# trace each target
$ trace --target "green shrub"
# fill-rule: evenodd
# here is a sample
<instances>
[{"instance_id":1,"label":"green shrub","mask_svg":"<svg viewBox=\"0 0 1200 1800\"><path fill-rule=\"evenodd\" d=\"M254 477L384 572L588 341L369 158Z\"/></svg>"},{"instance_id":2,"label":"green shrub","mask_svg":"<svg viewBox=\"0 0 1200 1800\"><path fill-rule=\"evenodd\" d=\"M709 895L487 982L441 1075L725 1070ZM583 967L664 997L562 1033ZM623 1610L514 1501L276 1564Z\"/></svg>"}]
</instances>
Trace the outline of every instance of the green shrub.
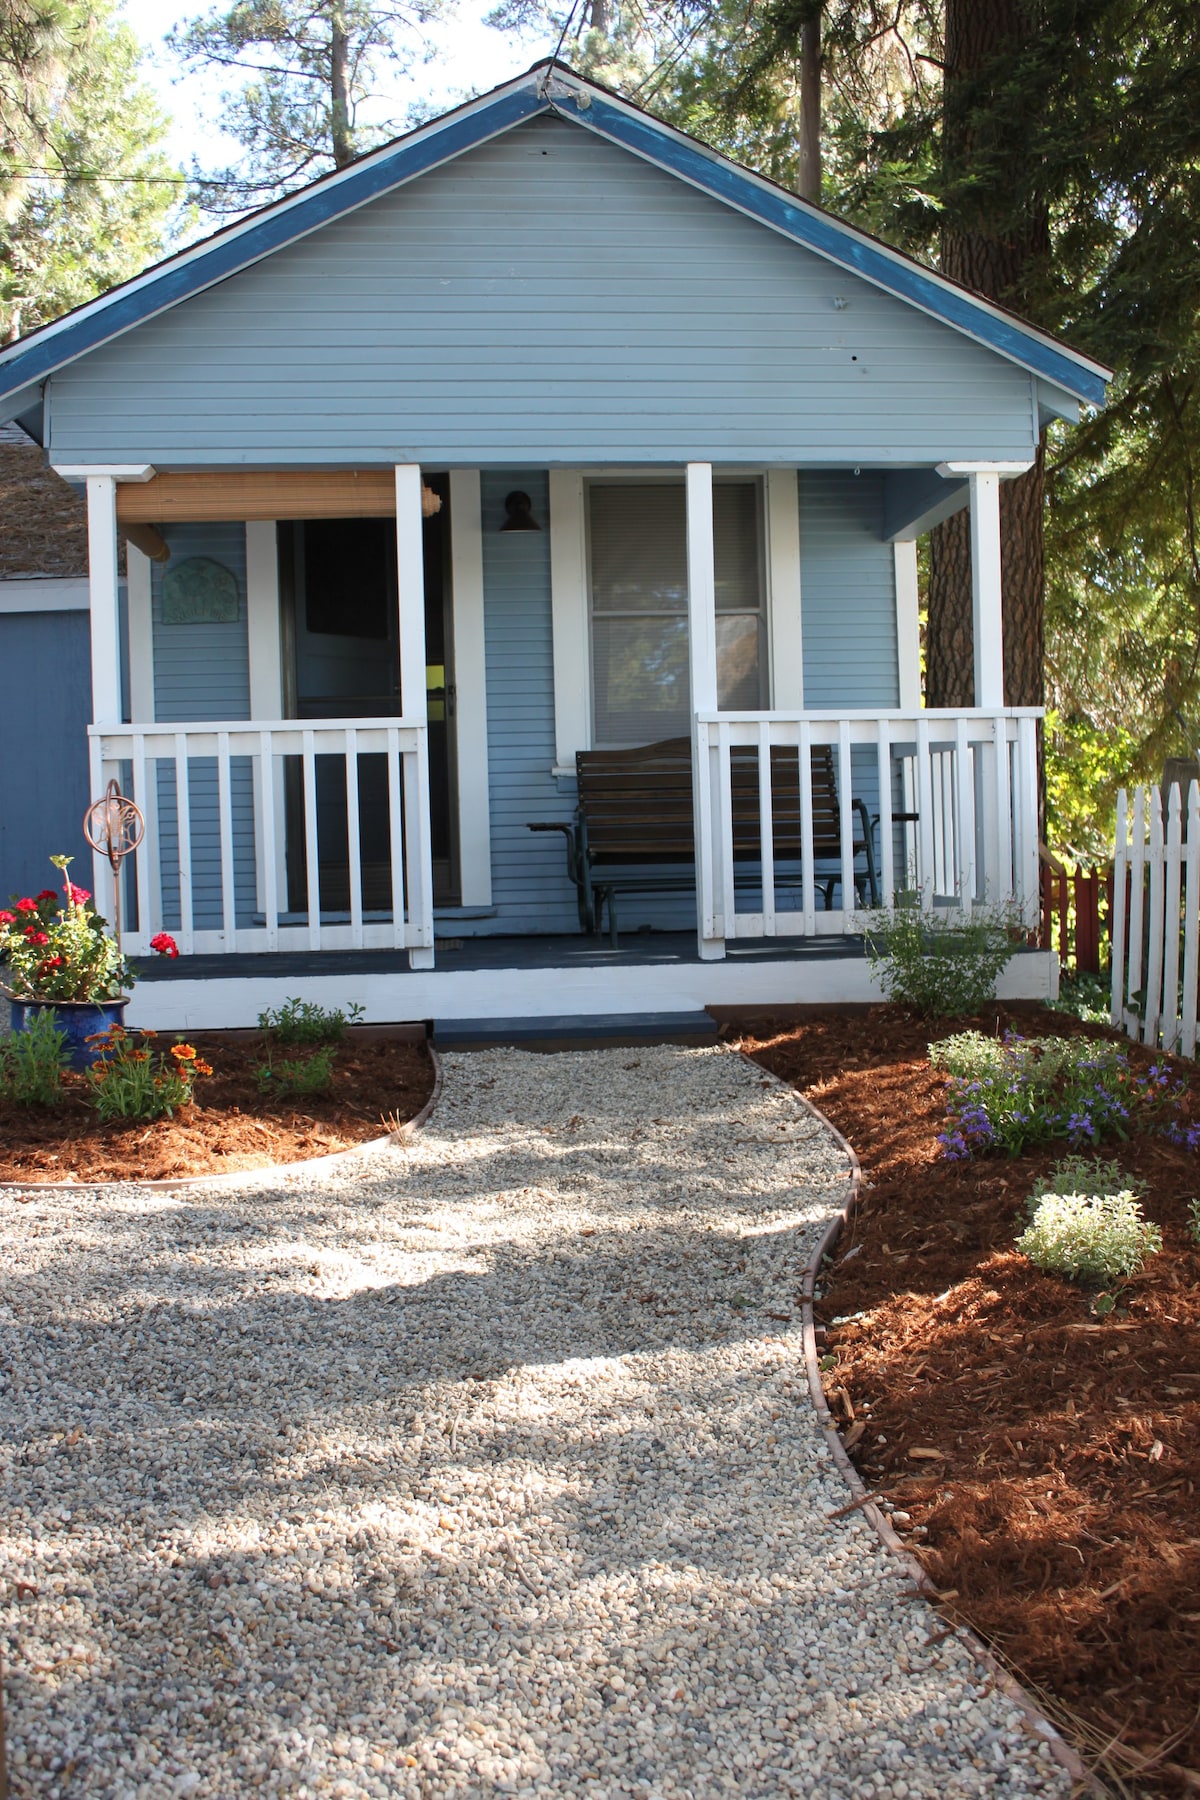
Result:
<instances>
[{"instance_id":1,"label":"green shrub","mask_svg":"<svg viewBox=\"0 0 1200 1800\"><path fill-rule=\"evenodd\" d=\"M53 1013L48 1011L31 1014L25 1030L0 1041L0 1098L28 1106L52 1107L60 1102L62 1095L62 1077L65 1061L66 1034L56 1025Z\"/></svg>"},{"instance_id":2,"label":"green shrub","mask_svg":"<svg viewBox=\"0 0 1200 1800\"><path fill-rule=\"evenodd\" d=\"M281 1098L294 1095L305 1095L326 1091L331 1083L336 1052L333 1044L315 1046L306 1056L276 1061L268 1049L268 1059L254 1070L260 1091Z\"/></svg>"},{"instance_id":3,"label":"green shrub","mask_svg":"<svg viewBox=\"0 0 1200 1800\"><path fill-rule=\"evenodd\" d=\"M910 1007L926 1018L943 1018L976 1013L995 997L996 981L1020 942L1015 911L1005 908L977 909L971 912L926 912L913 905L902 905L893 912L882 910L864 916L862 923L867 959L888 1000Z\"/></svg>"},{"instance_id":4,"label":"green shrub","mask_svg":"<svg viewBox=\"0 0 1200 1800\"><path fill-rule=\"evenodd\" d=\"M172 1116L178 1109L193 1102L196 1078L213 1074L210 1065L198 1056L194 1047L179 1040L165 1054L152 1051L148 1046L155 1038L154 1032L131 1033L113 1026L103 1036L105 1047L102 1056L85 1071L95 1107L103 1123L119 1120L151 1120Z\"/></svg>"},{"instance_id":5,"label":"green shrub","mask_svg":"<svg viewBox=\"0 0 1200 1800\"><path fill-rule=\"evenodd\" d=\"M1016 1242L1016 1248L1041 1271L1092 1284L1106 1284L1116 1277L1132 1274L1148 1256L1162 1250L1161 1231L1143 1218L1140 1202L1129 1189L1114 1194L1046 1193L1039 1202L1031 1222Z\"/></svg>"},{"instance_id":6,"label":"green shrub","mask_svg":"<svg viewBox=\"0 0 1200 1800\"><path fill-rule=\"evenodd\" d=\"M1143 1180L1122 1170L1116 1161L1072 1153L1056 1162L1048 1175L1039 1178L1035 1183L1025 1208L1027 1217L1032 1219L1042 1198L1049 1194L1061 1195L1130 1192L1140 1199L1144 1198L1145 1184Z\"/></svg>"},{"instance_id":7,"label":"green shrub","mask_svg":"<svg viewBox=\"0 0 1200 1800\"><path fill-rule=\"evenodd\" d=\"M258 1024L263 1033L279 1045L303 1045L336 1044L343 1041L348 1026L361 1020L364 1008L356 1002L345 1010L324 1008L296 997L287 1000L279 1009L265 1011L259 1015Z\"/></svg>"}]
</instances>

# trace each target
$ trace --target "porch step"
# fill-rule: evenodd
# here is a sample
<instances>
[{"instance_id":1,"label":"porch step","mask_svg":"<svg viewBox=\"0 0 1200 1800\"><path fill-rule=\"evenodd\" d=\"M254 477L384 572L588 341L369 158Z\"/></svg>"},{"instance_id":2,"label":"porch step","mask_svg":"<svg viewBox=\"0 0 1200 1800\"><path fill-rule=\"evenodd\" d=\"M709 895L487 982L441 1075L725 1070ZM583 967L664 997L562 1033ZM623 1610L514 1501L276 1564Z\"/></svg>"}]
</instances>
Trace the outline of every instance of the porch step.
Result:
<instances>
[{"instance_id":1,"label":"porch step","mask_svg":"<svg viewBox=\"0 0 1200 1800\"><path fill-rule=\"evenodd\" d=\"M457 1019L435 1021L431 1037L436 1048L463 1050L510 1045L532 1050L560 1050L670 1043L704 1045L717 1043L719 1026L707 1010L679 1013L550 1015L545 1017Z\"/></svg>"}]
</instances>

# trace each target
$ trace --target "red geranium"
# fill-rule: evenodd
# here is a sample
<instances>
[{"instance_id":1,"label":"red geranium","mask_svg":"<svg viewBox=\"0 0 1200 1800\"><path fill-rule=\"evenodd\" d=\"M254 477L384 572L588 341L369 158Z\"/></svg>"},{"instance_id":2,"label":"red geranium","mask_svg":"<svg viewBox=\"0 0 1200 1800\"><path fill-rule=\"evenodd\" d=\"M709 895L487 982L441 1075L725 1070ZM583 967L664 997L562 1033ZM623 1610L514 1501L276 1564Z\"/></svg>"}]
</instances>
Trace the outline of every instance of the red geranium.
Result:
<instances>
[{"instance_id":1,"label":"red geranium","mask_svg":"<svg viewBox=\"0 0 1200 1800\"><path fill-rule=\"evenodd\" d=\"M82 904L88 901L91 897L90 891L85 890L67 881L66 888L68 900L78 904Z\"/></svg>"},{"instance_id":2,"label":"red geranium","mask_svg":"<svg viewBox=\"0 0 1200 1800\"><path fill-rule=\"evenodd\" d=\"M49 942L48 934L31 926L26 928L24 935L31 944L38 945L43 945Z\"/></svg>"},{"instance_id":3,"label":"red geranium","mask_svg":"<svg viewBox=\"0 0 1200 1800\"><path fill-rule=\"evenodd\" d=\"M29 897L24 897L16 901L16 908L18 912L30 913L38 911L38 902Z\"/></svg>"},{"instance_id":4,"label":"red geranium","mask_svg":"<svg viewBox=\"0 0 1200 1800\"><path fill-rule=\"evenodd\" d=\"M6 927L17 923L15 914L6 910L0 910L0 926Z\"/></svg>"},{"instance_id":5,"label":"red geranium","mask_svg":"<svg viewBox=\"0 0 1200 1800\"><path fill-rule=\"evenodd\" d=\"M177 945L172 936L165 932L161 932L150 940L150 946L152 950L169 958L178 957L179 953Z\"/></svg>"},{"instance_id":6,"label":"red geranium","mask_svg":"<svg viewBox=\"0 0 1200 1800\"><path fill-rule=\"evenodd\" d=\"M39 904L47 900L57 900L57 894L55 890L45 889L40 892L35 898Z\"/></svg>"}]
</instances>

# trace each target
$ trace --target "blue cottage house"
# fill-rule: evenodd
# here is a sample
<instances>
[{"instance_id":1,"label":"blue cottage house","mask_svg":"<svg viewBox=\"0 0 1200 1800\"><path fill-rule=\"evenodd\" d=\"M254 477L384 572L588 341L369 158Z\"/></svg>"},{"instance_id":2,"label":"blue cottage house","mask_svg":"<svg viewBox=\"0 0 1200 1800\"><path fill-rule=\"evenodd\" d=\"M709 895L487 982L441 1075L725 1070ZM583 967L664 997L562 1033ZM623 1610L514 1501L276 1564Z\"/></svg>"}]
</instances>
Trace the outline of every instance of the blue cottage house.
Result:
<instances>
[{"instance_id":1,"label":"blue cottage house","mask_svg":"<svg viewBox=\"0 0 1200 1800\"><path fill-rule=\"evenodd\" d=\"M1045 423L1103 402L1108 370L555 64L547 63L176 256L0 352L0 420L16 422L87 499L92 710L87 735L93 795L115 778L145 814L145 841L122 875L129 952L168 929L182 951L169 979L143 982L131 1016L144 1024L238 1025L298 987L396 1021L696 1011L706 1005L869 998L873 991L853 926L862 906L914 889L928 908L1010 900L1035 917L1037 860L1036 713L1004 705L998 484L1029 466ZM971 508L976 705L952 714L921 707L915 542L931 525ZM1052 959L1034 952L1013 959L1005 992L1047 993ZM584 781L592 856L570 831ZM94 886L111 908L112 873L98 860Z\"/></svg>"}]
</instances>

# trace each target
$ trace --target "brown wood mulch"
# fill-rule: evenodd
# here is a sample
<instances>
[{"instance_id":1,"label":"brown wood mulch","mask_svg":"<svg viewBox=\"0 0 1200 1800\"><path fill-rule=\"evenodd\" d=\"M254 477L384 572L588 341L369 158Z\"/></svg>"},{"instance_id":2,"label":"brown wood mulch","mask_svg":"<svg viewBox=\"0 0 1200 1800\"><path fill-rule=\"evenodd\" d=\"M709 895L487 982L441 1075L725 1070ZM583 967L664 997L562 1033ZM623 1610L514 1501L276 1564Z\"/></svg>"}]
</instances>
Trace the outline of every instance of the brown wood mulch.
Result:
<instances>
[{"instance_id":1,"label":"brown wood mulch","mask_svg":"<svg viewBox=\"0 0 1200 1800\"><path fill-rule=\"evenodd\" d=\"M940 1589L949 1617L970 1623L1029 1685L1042 1693L1086 1760L1096 1763L1115 1791L1145 1796L1200 1792L1200 1249L1188 1229L1188 1202L1200 1192L1200 1156L1147 1133L1099 1150L1147 1183L1145 1214L1162 1227L1165 1249L1127 1282L1118 1311L1097 1322L1080 1288L1039 1274L1012 1248L1033 1181L1068 1151L1065 1144L1024 1156L949 1163L940 1157L935 1136L945 1125L944 1080L928 1065L927 1043L951 1027L930 1028L894 1007L849 1013L816 1009L800 1023L764 1020L724 1027L724 1034L811 1099L849 1139L863 1163L862 1203L840 1241L817 1315L825 1325L826 1395L865 1483L901 1508L898 1528ZM1020 1008L956 1023L1037 1035L1114 1035L1044 1008ZM1189 1085L1187 1108L1200 1117L1200 1069L1176 1063Z\"/></svg>"},{"instance_id":2,"label":"brown wood mulch","mask_svg":"<svg viewBox=\"0 0 1200 1800\"><path fill-rule=\"evenodd\" d=\"M262 1047L253 1035L189 1034L187 1039L214 1068L214 1076L196 1081L196 1102L169 1119L102 1125L88 1100L85 1078L68 1074L64 1105L53 1110L18 1106L0 1100L0 1182L181 1179L190 1176L250 1170L339 1152L379 1137L415 1116L433 1092L434 1070L425 1044L351 1031L337 1054L328 1091L286 1099L260 1094L252 1071L262 1060ZM162 1050L182 1034L161 1033L156 1047ZM289 1049L277 1054L293 1057L304 1053Z\"/></svg>"}]
</instances>

